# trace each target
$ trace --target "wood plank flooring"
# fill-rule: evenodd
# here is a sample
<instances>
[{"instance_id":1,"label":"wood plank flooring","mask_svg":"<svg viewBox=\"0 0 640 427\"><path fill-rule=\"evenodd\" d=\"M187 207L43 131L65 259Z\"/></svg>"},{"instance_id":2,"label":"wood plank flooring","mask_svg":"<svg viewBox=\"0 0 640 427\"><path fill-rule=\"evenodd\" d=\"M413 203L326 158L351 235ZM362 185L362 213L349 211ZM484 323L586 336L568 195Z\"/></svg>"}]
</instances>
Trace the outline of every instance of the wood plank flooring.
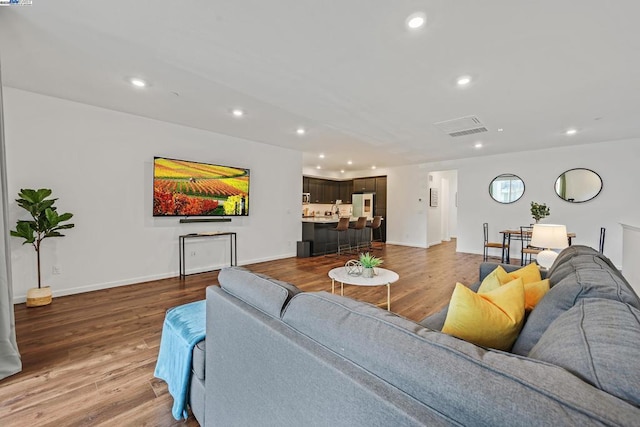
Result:
<instances>
[{"instance_id":1,"label":"wood plank flooring","mask_svg":"<svg viewBox=\"0 0 640 427\"><path fill-rule=\"evenodd\" d=\"M171 415L172 400L164 382L153 377L165 312L168 308L205 298L205 287L217 284L217 272L189 276L185 279L173 278L56 298L50 306L27 309L23 303L15 306L17 338L24 371L0 382L0 426L198 426L192 415L187 421L177 422ZM383 267L399 272L400 280L391 287L391 310L412 320L419 320L447 304L456 281L469 284L477 280L481 255L455 253L455 240L426 249L389 245L373 253L384 259ZM306 291L331 290L331 282L326 275L330 269L342 265L353 256L333 257L291 258L249 265L250 269L294 284ZM380 305L386 301L386 287L368 288L345 286L345 296Z\"/></svg>"}]
</instances>

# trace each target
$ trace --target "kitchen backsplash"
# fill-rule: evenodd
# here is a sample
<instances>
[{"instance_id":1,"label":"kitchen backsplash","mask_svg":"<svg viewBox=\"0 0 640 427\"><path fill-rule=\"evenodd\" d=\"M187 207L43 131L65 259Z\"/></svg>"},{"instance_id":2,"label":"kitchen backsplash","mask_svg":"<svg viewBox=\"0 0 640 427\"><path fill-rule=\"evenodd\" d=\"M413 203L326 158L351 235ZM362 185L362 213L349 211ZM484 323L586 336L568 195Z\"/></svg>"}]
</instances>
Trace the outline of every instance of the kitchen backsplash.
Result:
<instances>
[{"instance_id":1,"label":"kitchen backsplash","mask_svg":"<svg viewBox=\"0 0 640 427\"><path fill-rule=\"evenodd\" d=\"M325 213L331 212L331 211L335 212L336 205L330 204L317 204L311 203L302 205L302 216L306 217L311 216L325 216ZM340 216L351 216L352 212L352 204L339 204L338 207L340 212Z\"/></svg>"}]
</instances>

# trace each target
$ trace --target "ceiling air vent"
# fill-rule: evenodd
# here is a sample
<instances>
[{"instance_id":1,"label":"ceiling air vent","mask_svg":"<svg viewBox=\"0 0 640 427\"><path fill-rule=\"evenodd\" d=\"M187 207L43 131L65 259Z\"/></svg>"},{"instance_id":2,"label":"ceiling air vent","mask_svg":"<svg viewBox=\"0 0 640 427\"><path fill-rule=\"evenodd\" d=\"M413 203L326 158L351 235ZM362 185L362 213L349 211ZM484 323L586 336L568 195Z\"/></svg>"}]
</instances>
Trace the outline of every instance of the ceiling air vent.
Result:
<instances>
[{"instance_id":1,"label":"ceiling air vent","mask_svg":"<svg viewBox=\"0 0 640 427\"><path fill-rule=\"evenodd\" d=\"M480 120L475 116L470 116L434 123L434 126L453 137L456 137L489 131Z\"/></svg>"}]
</instances>

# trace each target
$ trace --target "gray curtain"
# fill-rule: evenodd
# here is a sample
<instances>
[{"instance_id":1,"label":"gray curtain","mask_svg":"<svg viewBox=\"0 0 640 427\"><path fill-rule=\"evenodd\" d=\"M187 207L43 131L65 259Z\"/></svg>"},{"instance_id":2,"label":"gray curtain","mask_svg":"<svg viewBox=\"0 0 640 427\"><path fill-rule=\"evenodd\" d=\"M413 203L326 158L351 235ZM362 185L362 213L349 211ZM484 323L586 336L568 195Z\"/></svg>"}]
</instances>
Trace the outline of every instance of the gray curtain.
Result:
<instances>
[{"instance_id":1,"label":"gray curtain","mask_svg":"<svg viewBox=\"0 0 640 427\"><path fill-rule=\"evenodd\" d=\"M4 138L4 122L1 65L0 63L0 185L1 189L0 210L0 324L0 380L21 371L22 367L20 356L16 342L12 284L11 279L10 251L9 240L8 204L7 189L6 160Z\"/></svg>"}]
</instances>

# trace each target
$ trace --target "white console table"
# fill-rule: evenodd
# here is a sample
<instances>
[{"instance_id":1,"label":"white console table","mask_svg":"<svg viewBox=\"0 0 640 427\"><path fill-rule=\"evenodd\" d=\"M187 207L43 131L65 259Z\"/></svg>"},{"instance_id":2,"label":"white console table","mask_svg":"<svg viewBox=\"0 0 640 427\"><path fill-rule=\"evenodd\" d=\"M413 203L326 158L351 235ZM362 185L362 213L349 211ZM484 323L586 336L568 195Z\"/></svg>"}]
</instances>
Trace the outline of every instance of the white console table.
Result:
<instances>
[{"instance_id":1,"label":"white console table","mask_svg":"<svg viewBox=\"0 0 640 427\"><path fill-rule=\"evenodd\" d=\"M638 258L640 254L640 227L622 223L623 232L622 272L627 280L631 285L636 293L640 296L640 265L638 262Z\"/></svg>"}]
</instances>

